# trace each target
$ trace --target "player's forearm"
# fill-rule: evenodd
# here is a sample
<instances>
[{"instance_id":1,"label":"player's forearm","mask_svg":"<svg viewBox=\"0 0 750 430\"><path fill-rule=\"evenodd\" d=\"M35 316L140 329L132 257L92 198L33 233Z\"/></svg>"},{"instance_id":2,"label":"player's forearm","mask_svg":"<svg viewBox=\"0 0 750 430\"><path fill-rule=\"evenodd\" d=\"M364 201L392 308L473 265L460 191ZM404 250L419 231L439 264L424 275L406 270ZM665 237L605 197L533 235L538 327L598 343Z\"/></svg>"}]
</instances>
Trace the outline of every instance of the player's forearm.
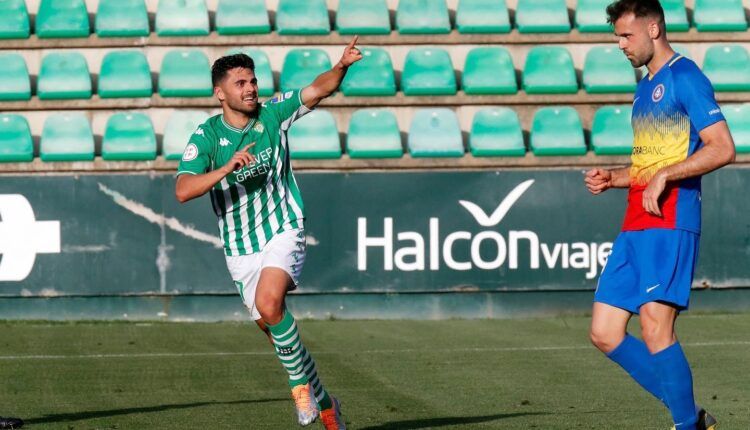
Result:
<instances>
[{"instance_id":1,"label":"player's forearm","mask_svg":"<svg viewBox=\"0 0 750 430\"><path fill-rule=\"evenodd\" d=\"M630 179L629 172L631 168L627 167L610 170L612 176L611 183L613 188L630 188Z\"/></svg>"},{"instance_id":2,"label":"player's forearm","mask_svg":"<svg viewBox=\"0 0 750 430\"><path fill-rule=\"evenodd\" d=\"M303 101L306 106L310 108L314 107L321 101L334 93L340 86L346 74L347 68L340 61L330 70L319 75L310 86L303 91Z\"/></svg>"},{"instance_id":3,"label":"player's forearm","mask_svg":"<svg viewBox=\"0 0 750 430\"><path fill-rule=\"evenodd\" d=\"M203 195L209 191L228 174L221 169L199 175L189 175L185 174L178 176L175 191L176 199L181 203L183 203Z\"/></svg>"},{"instance_id":4,"label":"player's forearm","mask_svg":"<svg viewBox=\"0 0 750 430\"><path fill-rule=\"evenodd\" d=\"M733 162L735 158L735 152L733 143L731 142L720 144L707 144L685 160L679 163L661 169L658 174L663 175L667 182L675 181L703 175L711 172Z\"/></svg>"}]
</instances>

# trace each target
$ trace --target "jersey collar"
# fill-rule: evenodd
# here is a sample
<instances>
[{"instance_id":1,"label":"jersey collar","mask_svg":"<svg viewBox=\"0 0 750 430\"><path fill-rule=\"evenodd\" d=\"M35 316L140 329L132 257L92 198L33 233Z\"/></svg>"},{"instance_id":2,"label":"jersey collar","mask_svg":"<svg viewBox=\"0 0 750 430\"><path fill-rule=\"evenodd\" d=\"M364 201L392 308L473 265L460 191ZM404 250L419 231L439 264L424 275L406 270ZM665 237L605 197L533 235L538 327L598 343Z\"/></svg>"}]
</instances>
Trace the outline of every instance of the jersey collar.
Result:
<instances>
[{"instance_id":1,"label":"jersey collar","mask_svg":"<svg viewBox=\"0 0 750 430\"><path fill-rule=\"evenodd\" d=\"M252 117L244 129L240 129L232 126L225 121L223 114L220 116L221 122L224 126L224 127L233 132L241 134L245 133L253 127L257 121L257 117Z\"/></svg>"}]
</instances>

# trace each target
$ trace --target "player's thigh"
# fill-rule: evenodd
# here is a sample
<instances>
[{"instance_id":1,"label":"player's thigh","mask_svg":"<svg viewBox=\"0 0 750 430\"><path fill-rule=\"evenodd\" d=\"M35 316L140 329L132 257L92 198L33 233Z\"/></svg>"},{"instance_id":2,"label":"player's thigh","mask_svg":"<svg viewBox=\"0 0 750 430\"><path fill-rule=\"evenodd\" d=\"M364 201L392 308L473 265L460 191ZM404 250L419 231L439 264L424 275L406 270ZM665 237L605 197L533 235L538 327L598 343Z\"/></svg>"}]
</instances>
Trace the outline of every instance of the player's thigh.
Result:
<instances>
[{"instance_id":1,"label":"player's thigh","mask_svg":"<svg viewBox=\"0 0 750 430\"><path fill-rule=\"evenodd\" d=\"M305 258L306 243L303 230L298 229L283 232L274 237L267 245L262 252L262 267L256 295L256 302L262 307L268 306L276 307L282 304L287 292L296 288Z\"/></svg>"},{"instance_id":2,"label":"player's thigh","mask_svg":"<svg viewBox=\"0 0 750 430\"><path fill-rule=\"evenodd\" d=\"M262 260L260 254L249 254L251 255L231 256L227 256L226 261L227 267L232 278L234 285L238 292L244 305L246 306L253 320L257 320L261 318L260 314L257 309L255 302L256 291L260 275Z\"/></svg>"},{"instance_id":3,"label":"player's thigh","mask_svg":"<svg viewBox=\"0 0 750 430\"><path fill-rule=\"evenodd\" d=\"M627 329L628 322L632 316L631 312L605 303L595 302L592 311L592 317L590 333L591 341L600 349L605 352L609 352L615 349L621 343L625 336Z\"/></svg>"},{"instance_id":4,"label":"player's thigh","mask_svg":"<svg viewBox=\"0 0 750 430\"><path fill-rule=\"evenodd\" d=\"M604 304L633 313L637 313L640 297L638 287L638 276L633 265L635 258L633 254L634 250L631 245L629 232L622 232L616 239L613 245L612 251L600 276L594 296L594 302Z\"/></svg>"}]
</instances>

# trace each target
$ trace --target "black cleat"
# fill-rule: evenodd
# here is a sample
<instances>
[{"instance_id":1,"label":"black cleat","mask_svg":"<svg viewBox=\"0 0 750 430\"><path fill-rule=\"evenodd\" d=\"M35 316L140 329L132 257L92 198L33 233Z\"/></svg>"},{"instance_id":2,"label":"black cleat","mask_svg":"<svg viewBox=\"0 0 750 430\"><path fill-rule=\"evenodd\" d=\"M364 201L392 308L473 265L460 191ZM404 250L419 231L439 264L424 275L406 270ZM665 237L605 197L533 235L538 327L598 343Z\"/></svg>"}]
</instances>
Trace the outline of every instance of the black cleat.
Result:
<instances>
[{"instance_id":1,"label":"black cleat","mask_svg":"<svg viewBox=\"0 0 750 430\"><path fill-rule=\"evenodd\" d=\"M701 409L699 413L698 429L705 430L716 430L718 426L717 420L704 409Z\"/></svg>"},{"instance_id":2,"label":"black cleat","mask_svg":"<svg viewBox=\"0 0 750 430\"><path fill-rule=\"evenodd\" d=\"M9 418L0 417L0 429L4 430L17 429L21 429L24 423L22 419L17 418L13 418L7 417Z\"/></svg>"}]
</instances>

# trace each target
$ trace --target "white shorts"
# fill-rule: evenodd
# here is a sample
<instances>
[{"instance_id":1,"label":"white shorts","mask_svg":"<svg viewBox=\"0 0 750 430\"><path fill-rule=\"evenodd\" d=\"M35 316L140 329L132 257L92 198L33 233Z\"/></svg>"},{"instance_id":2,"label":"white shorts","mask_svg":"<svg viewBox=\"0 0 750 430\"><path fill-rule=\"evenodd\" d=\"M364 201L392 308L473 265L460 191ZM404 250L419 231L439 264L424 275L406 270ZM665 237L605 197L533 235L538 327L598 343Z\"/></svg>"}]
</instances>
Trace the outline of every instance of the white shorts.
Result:
<instances>
[{"instance_id":1,"label":"white shorts","mask_svg":"<svg viewBox=\"0 0 750 430\"><path fill-rule=\"evenodd\" d=\"M226 256L226 263L235 285L245 305L249 311L253 320L262 319L255 305L255 296L262 269L269 267L280 268L288 273L294 283L291 289L295 289L299 282L299 278L305 260L306 244L304 229L293 229L282 232L273 237L260 252L247 255L235 256Z\"/></svg>"}]
</instances>

